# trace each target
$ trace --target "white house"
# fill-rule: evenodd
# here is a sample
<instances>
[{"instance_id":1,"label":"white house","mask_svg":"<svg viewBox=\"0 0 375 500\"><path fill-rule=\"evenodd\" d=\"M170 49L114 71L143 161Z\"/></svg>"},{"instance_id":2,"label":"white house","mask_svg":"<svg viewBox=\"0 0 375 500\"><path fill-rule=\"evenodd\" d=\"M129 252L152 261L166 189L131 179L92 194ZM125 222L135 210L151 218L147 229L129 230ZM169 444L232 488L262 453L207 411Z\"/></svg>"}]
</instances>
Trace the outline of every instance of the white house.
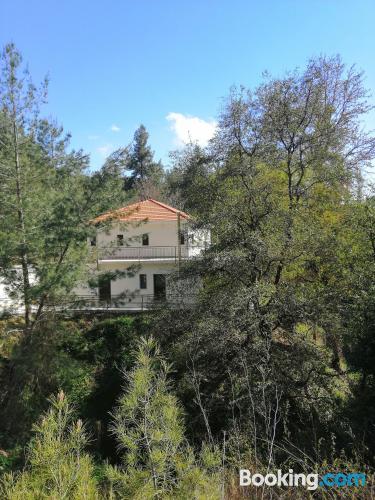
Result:
<instances>
[{"instance_id":1,"label":"white house","mask_svg":"<svg viewBox=\"0 0 375 500\"><path fill-rule=\"evenodd\" d=\"M72 302L72 308L142 310L147 309L153 304L166 301L188 302L194 295L194 283L183 282L180 287L167 276L176 271L187 259L198 258L201 253L210 243L210 231L193 230L189 215L179 210L153 199L148 199L101 215L92 221L96 228L96 237L88 241L91 258L88 264L89 274L103 277L99 282L99 287L91 287L83 282L73 290L77 300ZM19 313L23 306L10 299L4 286L0 281L0 310L11 310Z\"/></svg>"},{"instance_id":2,"label":"white house","mask_svg":"<svg viewBox=\"0 0 375 500\"><path fill-rule=\"evenodd\" d=\"M199 257L200 253L210 244L210 232L192 230L189 215L177 209L153 199L147 199L98 216L93 222L97 226L96 237L87 242L96 258L96 267L99 274L123 271L125 276L102 279L98 287L93 289L83 285L75 290L78 297L85 297L94 304L95 300L100 307L106 304L115 307L140 309L147 308L150 303L162 300L175 300L177 293L181 299L181 292L176 292L176 284L172 285L167 276L176 271L181 264L188 259ZM184 296L195 291L190 289L185 285Z\"/></svg>"}]
</instances>

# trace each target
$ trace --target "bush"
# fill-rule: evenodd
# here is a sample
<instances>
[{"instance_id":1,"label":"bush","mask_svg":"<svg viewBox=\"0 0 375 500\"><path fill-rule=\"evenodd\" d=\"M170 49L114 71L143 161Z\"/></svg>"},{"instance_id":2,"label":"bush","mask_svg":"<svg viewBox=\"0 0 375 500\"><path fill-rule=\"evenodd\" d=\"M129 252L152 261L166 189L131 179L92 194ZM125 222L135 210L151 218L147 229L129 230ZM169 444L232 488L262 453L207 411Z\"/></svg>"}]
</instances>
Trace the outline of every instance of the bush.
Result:
<instances>
[{"instance_id":1,"label":"bush","mask_svg":"<svg viewBox=\"0 0 375 500\"><path fill-rule=\"evenodd\" d=\"M24 447L30 436L32 426L47 407L46 403L51 394L55 393L61 388L75 404L77 410L93 429L96 438L95 445L98 452L116 461L116 455L114 441L107 431L108 413L114 406L121 391L122 379L120 367L130 368L133 361L132 352L136 342L147 326L147 319L135 317L121 317L99 321L78 320L46 322L33 332L31 339L13 325L3 323L0 347L0 439L3 447L9 449L17 446Z\"/></svg>"},{"instance_id":2,"label":"bush","mask_svg":"<svg viewBox=\"0 0 375 500\"><path fill-rule=\"evenodd\" d=\"M34 426L35 436L29 445L27 465L20 474L5 474L2 483L2 498L13 500L44 498L59 499L68 498L74 500L93 500L99 498L96 483L94 479L94 468L90 458L83 450L88 441L81 421L73 422L72 418L73 412L63 392L59 392L58 396L50 400L51 406L38 424Z\"/></svg>"},{"instance_id":3,"label":"bush","mask_svg":"<svg viewBox=\"0 0 375 500\"><path fill-rule=\"evenodd\" d=\"M163 359L155 340L151 338L147 340L143 339L139 342L135 365L132 371L126 375L127 389L120 398L118 406L114 413L112 429L123 453L122 468L108 467L108 477L113 494L118 498L146 499L157 498L183 499L198 498L212 499L220 498L220 478L218 474L220 460L217 450L205 448L199 465L191 449L185 444L183 414L180 404L172 392L168 378L171 368ZM211 469L204 467L209 464Z\"/></svg>"}]
</instances>

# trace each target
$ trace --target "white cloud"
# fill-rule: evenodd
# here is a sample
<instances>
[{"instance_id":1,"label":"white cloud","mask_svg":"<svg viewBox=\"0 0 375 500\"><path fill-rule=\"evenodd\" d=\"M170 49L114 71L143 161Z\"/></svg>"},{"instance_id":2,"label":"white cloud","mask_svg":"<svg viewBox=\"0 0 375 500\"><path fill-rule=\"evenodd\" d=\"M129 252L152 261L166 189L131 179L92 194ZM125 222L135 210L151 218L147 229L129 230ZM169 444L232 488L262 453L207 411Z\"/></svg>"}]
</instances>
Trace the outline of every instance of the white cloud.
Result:
<instances>
[{"instance_id":1,"label":"white cloud","mask_svg":"<svg viewBox=\"0 0 375 500\"><path fill-rule=\"evenodd\" d=\"M105 144L97 148L97 152L99 153L104 157L108 156L108 155L113 149L113 145L111 144Z\"/></svg>"},{"instance_id":2,"label":"white cloud","mask_svg":"<svg viewBox=\"0 0 375 500\"><path fill-rule=\"evenodd\" d=\"M213 136L217 127L217 123L213 120L207 121L197 117L185 115L180 113L171 112L165 117L171 124L171 129L174 133L176 137L176 143L180 146L191 142L199 144L201 146L205 146Z\"/></svg>"},{"instance_id":3,"label":"white cloud","mask_svg":"<svg viewBox=\"0 0 375 500\"><path fill-rule=\"evenodd\" d=\"M90 140L96 140L100 138L100 136L98 135L89 135L88 138Z\"/></svg>"},{"instance_id":4,"label":"white cloud","mask_svg":"<svg viewBox=\"0 0 375 500\"><path fill-rule=\"evenodd\" d=\"M114 124L110 127L111 131L115 132L119 132L120 131L120 127L119 127L115 124Z\"/></svg>"}]
</instances>

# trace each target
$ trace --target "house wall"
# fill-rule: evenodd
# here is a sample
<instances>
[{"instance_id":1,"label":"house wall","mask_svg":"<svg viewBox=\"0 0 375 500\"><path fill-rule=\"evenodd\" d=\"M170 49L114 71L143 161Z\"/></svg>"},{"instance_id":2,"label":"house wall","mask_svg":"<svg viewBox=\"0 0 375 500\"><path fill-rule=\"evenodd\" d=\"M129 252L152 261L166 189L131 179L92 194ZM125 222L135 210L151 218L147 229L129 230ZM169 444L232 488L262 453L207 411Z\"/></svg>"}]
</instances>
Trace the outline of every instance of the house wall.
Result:
<instances>
[{"instance_id":1,"label":"house wall","mask_svg":"<svg viewBox=\"0 0 375 500\"><path fill-rule=\"evenodd\" d=\"M133 276L129 276L112 281L111 282L111 295L117 295L126 292L132 293L134 292L138 295L150 295L154 294L153 281L153 274L163 274L168 275L175 271L176 267L168 263L147 263L149 262L139 265L135 265L136 268ZM101 271L110 270L125 270L129 268L129 265L120 266L122 264L106 264L105 266L101 265L100 267ZM146 274L147 278L147 289L140 289L140 281L139 274ZM169 288L167 282L167 294Z\"/></svg>"},{"instance_id":2,"label":"house wall","mask_svg":"<svg viewBox=\"0 0 375 500\"><path fill-rule=\"evenodd\" d=\"M99 265L99 270L101 274L107 271L127 271L129 275L111 281L111 296L114 296L125 293L129 294L134 293L137 295L154 295L153 280L153 274L162 274L169 275L176 271L176 266L170 263L156 263L148 262L139 264L135 262L132 266L128 263L111 262L107 262ZM98 296L98 288L90 289L86 284L81 284L75 288L76 295L88 295ZM146 274L147 278L147 289L140 289L140 274ZM172 287L168 285L167 279L167 294L172 292Z\"/></svg>"},{"instance_id":3,"label":"house wall","mask_svg":"<svg viewBox=\"0 0 375 500\"><path fill-rule=\"evenodd\" d=\"M3 284L1 280L0 281L0 309L2 305L4 307L10 303L10 299L5 285Z\"/></svg>"},{"instance_id":4,"label":"house wall","mask_svg":"<svg viewBox=\"0 0 375 500\"><path fill-rule=\"evenodd\" d=\"M91 272L99 272L115 270L126 270L132 267L134 270L133 275L111 281L111 295L115 296L125 292L140 295L154 295L154 289L153 274L164 274L168 275L176 271L177 267L175 260L162 262L150 259L149 261L119 262L99 262L99 269L96 264L92 267ZM145 233L149 234L149 246L178 246L177 221L152 221L144 223L117 224L108 231L100 230L97 235L97 247L116 246L118 234L124 234L124 244L135 247L142 246L141 235ZM181 220L181 229L187 231L190 237L185 240L189 246L209 244L210 233L206 231L194 231L188 230L188 225L185 220ZM77 296L98 296L98 288L91 289L86 283L80 283L75 287L74 291ZM9 297L6 288L0 279L0 310L14 302ZM147 274L147 289L140 289L140 274ZM174 295L174 285L167 280L167 295ZM198 255L200 249L192 248L189 256ZM185 284L181 287L190 294L192 287ZM32 282L36 281L32 273Z\"/></svg>"},{"instance_id":5,"label":"house wall","mask_svg":"<svg viewBox=\"0 0 375 500\"><path fill-rule=\"evenodd\" d=\"M149 234L149 246L178 246L178 232L177 221L148 221L140 223L115 223L112 228L107 231L103 229L98 231L97 236L97 247L103 247L116 245L117 241L117 235L121 234L124 235L124 245L135 247L142 246L142 234ZM181 230L188 233L190 240L189 244L194 245L204 245L205 242L209 243L209 231L192 231L188 229L188 225L185 220L181 220ZM187 243L187 239L184 241Z\"/></svg>"},{"instance_id":6,"label":"house wall","mask_svg":"<svg viewBox=\"0 0 375 500\"><path fill-rule=\"evenodd\" d=\"M102 247L110 246L116 244L118 234L124 235L124 244L126 245L135 247L142 246L141 236L146 233L149 235L149 246L177 246L178 242L177 233L177 225L176 221L151 221L137 225L133 223L120 224L116 224L108 231L100 230L97 234L97 246Z\"/></svg>"},{"instance_id":7,"label":"house wall","mask_svg":"<svg viewBox=\"0 0 375 500\"><path fill-rule=\"evenodd\" d=\"M0 312L4 310L10 309L17 310L21 315L23 311L23 302L22 298L19 300L10 297L9 292L9 288L4 282L0 276ZM35 271L31 268L29 268L29 277L30 285L32 286L36 284L37 280L35 275ZM22 283L22 271L20 266L15 266L14 270L17 272L18 276L19 283Z\"/></svg>"},{"instance_id":8,"label":"house wall","mask_svg":"<svg viewBox=\"0 0 375 500\"><path fill-rule=\"evenodd\" d=\"M145 221L147 222L116 223L108 230L100 229L97 234L96 244L98 248L112 247L117 246L117 235L124 235L124 245L131 247L142 247L142 234L149 234L149 247L178 247L178 228L177 221ZM118 260L114 262L106 261L99 261L99 272L119 270L125 271L131 268L135 269L134 274L111 281L111 296L116 296L120 294L153 295L154 291L153 274L164 274L168 275L176 271L177 265L175 261L163 262L150 259L149 261L122 262ZM190 256L198 255L200 251L198 247L202 247L210 243L210 232L206 230L191 230L186 220L181 219L181 230L185 232L185 246L192 247L189 251ZM82 286L75 292L80 295L98 294L98 289L91 291ZM147 289L140 289L140 274L147 274ZM173 285L167 281L167 294L173 294Z\"/></svg>"}]
</instances>

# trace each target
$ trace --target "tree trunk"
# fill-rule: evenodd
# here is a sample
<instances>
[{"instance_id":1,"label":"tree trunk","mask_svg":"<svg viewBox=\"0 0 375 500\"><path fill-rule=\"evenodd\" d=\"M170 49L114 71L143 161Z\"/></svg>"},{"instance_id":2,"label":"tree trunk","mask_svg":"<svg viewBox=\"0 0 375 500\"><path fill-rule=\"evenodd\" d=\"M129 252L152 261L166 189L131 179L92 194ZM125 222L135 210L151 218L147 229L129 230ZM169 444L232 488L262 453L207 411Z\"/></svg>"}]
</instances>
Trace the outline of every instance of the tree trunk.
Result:
<instances>
[{"instance_id":1,"label":"tree trunk","mask_svg":"<svg viewBox=\"0 0 375 500\"><path fill-rule=\"evenodd\" d=\"M18 133L16 119L16 110L13 102L13 124L14 146L14 158L16 174L16 186L17 208L17 214L20 233L20 238L21 242L20 247L20 256L22 271L23 284L24 306L25 307L24 316L26 329L28 329L30 325L31 308L30 299L30 284L29 267L27 251L27 244L25 226L24 208L21 175L21 168L19 156L19 148Z\"/></svg>"}]
</instances>

